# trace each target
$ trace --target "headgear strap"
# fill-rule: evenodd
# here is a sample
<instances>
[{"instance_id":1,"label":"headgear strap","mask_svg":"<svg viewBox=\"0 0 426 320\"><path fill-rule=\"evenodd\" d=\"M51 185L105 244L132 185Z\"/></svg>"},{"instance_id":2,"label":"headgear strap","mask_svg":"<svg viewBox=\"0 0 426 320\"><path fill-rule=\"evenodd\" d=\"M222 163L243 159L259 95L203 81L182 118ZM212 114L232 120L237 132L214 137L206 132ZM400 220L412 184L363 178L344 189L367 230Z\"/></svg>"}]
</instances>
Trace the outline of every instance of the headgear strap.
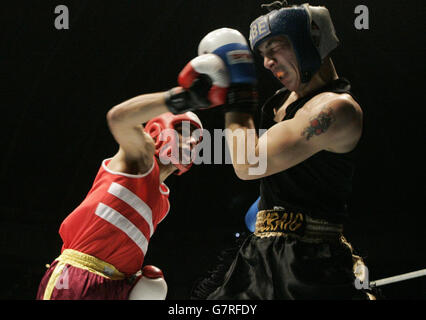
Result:
<instances>
[{"instance_id":1,"label":"headgear strap","mask_svg":"<svg viewBox=\"0 0 426 320\"><path fill-rule=\"evenodd\" d=\"M261 8L264 8L268 10L269 12L275 10L289 6L288 2L285 0L281 1L275 1L271 3L267 4L261 4Z\"/></svg>"}]
</instances>

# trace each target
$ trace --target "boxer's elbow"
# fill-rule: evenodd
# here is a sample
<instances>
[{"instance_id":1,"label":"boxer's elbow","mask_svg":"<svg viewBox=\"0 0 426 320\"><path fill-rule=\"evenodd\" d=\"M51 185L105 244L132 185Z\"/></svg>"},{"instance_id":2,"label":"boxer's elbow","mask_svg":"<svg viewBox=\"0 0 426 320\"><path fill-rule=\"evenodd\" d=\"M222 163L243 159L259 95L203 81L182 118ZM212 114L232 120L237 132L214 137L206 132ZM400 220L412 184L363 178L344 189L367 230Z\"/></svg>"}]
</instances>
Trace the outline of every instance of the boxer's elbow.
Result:
<instances>
[{"instance_id":1,"label":"boxer's elbow","mask_svg":"<svg viewBox=\"0 0 426 320\"><path fill-rule=\"evenodd\" d=\"M108 111L106 116L107 122L110 126L115 124L124 122L127 117L126 118L126 113L124 109L119 104Z\"/></svg>"},{"instance_id":2,"label":"boxer's elbow","mask_svg":"<svg viewBox=\"0 0 426 320\"><path fill-rule=\"evenodd\" d=\"M247 168L243 168L240 166L235 166L234 164L234 171L237 177L242 180L250 180L249 177L248 173L248 169Z\"/></svg>"},{"instance_id":3,"label":"boxer's elbow","mask_svg":"<svg viewBox=\"0 0 426 320\"><path fill-rule=\"evenodd\" d=\"M266 170L258 163L259 164L252 165L248 164L244 165L234 165L234 171L238 178L246 181L259 179L265 176Z\"/></svg>"}]
</instances>

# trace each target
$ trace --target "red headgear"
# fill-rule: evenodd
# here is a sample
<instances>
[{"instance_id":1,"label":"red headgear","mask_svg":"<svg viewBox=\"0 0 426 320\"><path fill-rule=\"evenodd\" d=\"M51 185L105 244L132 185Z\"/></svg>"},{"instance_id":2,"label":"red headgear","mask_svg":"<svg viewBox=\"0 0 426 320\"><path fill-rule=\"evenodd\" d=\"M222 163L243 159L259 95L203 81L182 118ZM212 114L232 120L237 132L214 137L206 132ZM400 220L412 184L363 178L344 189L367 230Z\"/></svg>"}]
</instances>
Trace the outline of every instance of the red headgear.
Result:
<instances>
[{"instance_id":1,"label":"red headgear","mask_svg":"<svg viewBox=\"0 0 426 320\"><path fill-rule=\"evenodd\" d=\"M155 155L160 158L165 157L171 158L172 154L172 146L178 146L177 135L166 133L166 137L161 137L162 132L167 129L175 130L175 127L183 122L188 122L201 130L198 141L201 141L203 125L197 115L192 112L186 112L182 114L175 115L170 112L165 113L152 119L146 123L144 130L154 139L155 145ZM172 159L172 163L180 170L175 174L180 175L191 168L193 158L189 164L183 164L179 163L178 159Z\"/></svg>"}]
</instances>

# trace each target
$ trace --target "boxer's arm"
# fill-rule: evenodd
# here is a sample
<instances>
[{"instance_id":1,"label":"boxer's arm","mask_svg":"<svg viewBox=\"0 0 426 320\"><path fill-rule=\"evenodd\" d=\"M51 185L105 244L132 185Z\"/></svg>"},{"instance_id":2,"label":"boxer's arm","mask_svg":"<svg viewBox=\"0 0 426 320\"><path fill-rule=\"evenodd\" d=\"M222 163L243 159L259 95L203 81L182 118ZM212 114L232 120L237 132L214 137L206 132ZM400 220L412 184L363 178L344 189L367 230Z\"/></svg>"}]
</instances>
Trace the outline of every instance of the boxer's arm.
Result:
<instances>
[{"instance_id":1,"label":"boxer's arm","mask_svg":"<svg viewBox=\"0 0 426 320\"><path fill-rule=\"evenodd\" d=\"M212 54L207 54L192 59L179 74L178 81L181 86L173 88L168 91L141 95L128 100L112 108L107 114L107 121L111 132L120 146L119 152L113 158L108 165L111 170L129 173L142 173L147 171L151 168L155 151L154 143L151 137L143 131L142 123L169 111L175 114L197 109L216 106L224 103L226 98L226 91L229 83L226 69L221 59Z\"/></svg>"},{"instance_id":2,"label":"boxer's arm","mask_svg":"<svg viewBox=\"0 0 426 320\"><path fill-rule=\"evenodd\" d=\"M258 139L254 152L261 162L262 156L258 154L260 150L266 150L266 171L260 175L249 175L249 168L255 168L260 164L241 164L233 163L236 174L243 180L249 180L256 179L274 174L285 170L305 160L321 150L326 150L334 152L348 152L354 148L360 137L362 129L362 116L360 108L354 102L344 98L339 98L317 106L309 111L301 109L293 119L277 123ZM227 127L232 130L248 128L235 118L232 113L227 116ZM237 151L234 143L232 152L235 156ZM246 137L239 137L243 141Z\"/></svg>"},{"instance_id":3,"label":"boxer's arm","mask_svg":"<svg viewBox=\"0 0 426 320\"><path fill-rule=\"evenodd\" d=\"M240 178L245 180L245 177L248 173L250 166L248 159L248 153L252 150L248 150L247 137L248 137L247 130L255 130L254 122L251 114L238 112L225 112L225 135L235 173ZM253 135L253 146L255 147L256 157L258 154L258 139L257 135ZM242 149L241 146L245 146Z\"/></svg>"},{"instance_id":4,"label":"boxer's arm","mask_svg":"<svg viewBox=\"0 0 426 320\"><path fill-rule=\"evenodd\" d=\"M123 102L109 110L107 114L107 120L110 130L120 147L119 151L113 158L108 166L111 170L129 173L142 173L148 171L152 164L155 148L151 137L143 131L142 124L159 115L168 111L167 107L165 103L166 92L157 92L159 93L143 94Z\"/></svg>"}]
</instances>

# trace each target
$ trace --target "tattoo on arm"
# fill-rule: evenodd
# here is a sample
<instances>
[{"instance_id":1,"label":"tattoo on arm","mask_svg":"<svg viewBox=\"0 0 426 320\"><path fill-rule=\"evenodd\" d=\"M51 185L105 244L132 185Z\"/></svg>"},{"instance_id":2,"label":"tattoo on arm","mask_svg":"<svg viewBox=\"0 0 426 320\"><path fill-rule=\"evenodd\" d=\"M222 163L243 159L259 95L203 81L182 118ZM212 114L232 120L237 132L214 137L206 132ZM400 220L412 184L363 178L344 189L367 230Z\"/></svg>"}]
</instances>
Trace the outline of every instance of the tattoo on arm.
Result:
<instances>
[{"instance_id":1,"label":"tattoo on arm","mask_svg":"<svg viewBox=\"0 0 426 320\"><path fill-rule=\"evenodd\" d=\"M334 121L335 119L332 109L329 107L324 107L320 113L316 116L310 119L310 121L309 126L304 129L301 135L306 137L306 140L309 140L312 136L317 135L319 135L327 131L327 130Z\"/></svg>"}]
</instances>

